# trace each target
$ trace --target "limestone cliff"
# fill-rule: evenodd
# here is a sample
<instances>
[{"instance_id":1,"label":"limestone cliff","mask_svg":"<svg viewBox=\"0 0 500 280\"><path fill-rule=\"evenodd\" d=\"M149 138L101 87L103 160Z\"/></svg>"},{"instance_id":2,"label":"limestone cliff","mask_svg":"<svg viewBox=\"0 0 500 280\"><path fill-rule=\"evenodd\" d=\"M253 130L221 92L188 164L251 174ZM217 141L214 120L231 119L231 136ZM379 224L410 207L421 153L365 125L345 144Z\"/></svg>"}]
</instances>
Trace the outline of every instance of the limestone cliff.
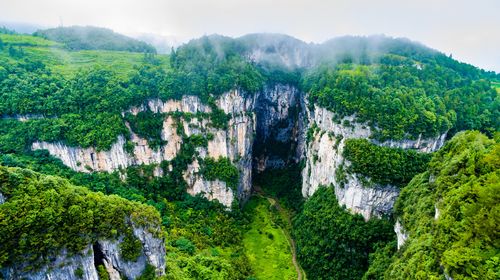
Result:
<instances>
[{"instance_id":1,"label":"limestone cliff","mask_svg":"<svg viewBox=\"0 0 500 280\"><path fill-rule=\"evenodd\" d=\"M70 254L64 249L52 258L49 263L35 269L28 263L21 263L14 266L0 269L0 272L6 280L14 279L47 280L71 280L75 279L94 280L99 280L97 269L98 265L103 265L108 272L111 280L130 279L135 279L141 275L145 269L147 264L151 265L155 268L157 276L164 275L166 266L164 240L151 233L149 229L133 225L133 235L141 242L142 250L136 261L127 261L122 258L119 245L123 240L123 236L115 240L98 240L96 244L90 244L83 250L76 254Z\"/></svg>"},{"instance_id":2,"label":"limestone cliff","mask_svg":"<svg viewBox=\"0 0 500 280\"><path fill-rule=\"evenodd\" d=\"M308 127L313 128L317 126L305 150L305 159L306 163L302 173L303 177L302 192L305 197L311 196L319 186L334 186L338 201L352 211L361 214L367 219L374 215L379 216L391 212L394 203L399 193L396 187L388 185L375 185L368 187L363 186L361 175L355 174L345 174L346 178L344 184L339 184L339 170L348 166L349 162L344 159L343 152L346 140L352 138L362 138L369 139L372 132L368 125L357 123L354 116L347 117L339 122L335 122L334 113L318 106L307 106ZM435 138L427 139L420 137L416 140L391 141L381 142L370 140L377 145L407 149L414 149L424 152L431 152L440 148L444 143L446 133Z\"/></svg>"},{"instance_id":3,"label":"limestone cliff","mask_svg":"<svg viewBox=\"0 0 500 280\"><path fill-rule=\"evenodd\" d=\"M197 97L186 95L180 100L169 100L165 102L157 99L150 100L141 106L131 108L124 113L130 113L135 115L141 111L148 110L156 113L171 113L178 112L191 114L195 117L176 119L172 116L167 114L163 122L163 128L161 132L161 138L166 143L155 150L149 146L147 140L142 138L132 131L129 126L130 141L134 147L131 153L126 151L125 146L127 139L121 135L108 151L99 151L94 148L71 147L61 142L52 143L36 141L32 145L32 149L46 149L52 155L62 160L64 164L76 171L83 172L101 171L112 172L134 165L147 164L158 164L164 161L170 161L176 156L182 146L182 137L178 134L177 127L181 126L186 137L197 134L214 136L208 143L208 147L199 149L199 158L210 157L215 158L226 157L236 164L240 172L240 181L236 194L221 181L208 181L198 174L199 167L195 159L184 173L184 177L188 185L188 192L192 194L203 193L208 199L216 199L228 207L230 207L235 197L244 200L249 196L251 189L251 173L252 149L254 129L254 120L252 112L254 101L253 97L238 90L233 90L220 96L216 101L216 106L230 116L226 130L212 127L208 120L201 117L196 117L196 113L211 113L211 108ZM156 176L162 176L162 170L158 168L154 171Z\"/></svg>"},{"instance_id":4,"label":"limestone cliff","mask_svg":"<svg viewBox=\"0 0 500 280\"><path fill-rule=\"evenodd\" d=\"M340 203L357 213L361 213L367 219L374 215L379 216L390 211L398 194L398 189L392 186L382 185L374 185L369 188L363 186L363 178L355 174L347 174L346 183L342 188L337 182L338 169L349 165L342 155L346 139L355 138L369 139L373 132L368 125L357 123L354 116L347 117L339 122L335 122L334 113L315 105L307 105L305 94L293 86L279 83L266 85L260 92L250 95L238 90L233 90L218 97L215 101L215 106L226 113L229 117L226 129L212 127L208 119L198 116L198 113L209 114L213 108L201 101L198 97L186 95L180 100L161 101L157 99L149 100L141 106L131 108L124 113L136 114L142 111L149 110L155 113L189 113L192 117L174 119L173 115L167 114L163 122L161 137L165 144L156 149L149 147L147 140L142 138L131 130L129 142L134 144L133 152L126 152L125 147L127 139L121 135L108 151L98 151L93 148L70 147L62 143L34 142L31 149L46 149L74 170L83 172L102 171L112 172L132 165L147 164L156 164L174 159L182 146L182 136L176 128L181 127L183 135L211 135L207 147L197 147L198 159L227 157L238 167L240 174L238 187L235 191L227 187L226 183L218 180L208 182L200 173L200 165L196 157L184 172L183 176L188 185L187 192L193 195L201 193L209 199L217 199L229 208L235 199L245 202L251 192L252 174L252 167L259 172L267 168L282 167L290 163L305 159L305 166L303 172L302 192L305 197L311 196L320 185L333 185ZM380 142L372 139L372 143L377 145L430 152L437 150L442 146L446 137L446 133L435 138L410 140ZM317 127L307 144L305 143L306 129ZM158 167L155 172L155 176L161 176L162 172Z\"/></svg>"}]
</instances>

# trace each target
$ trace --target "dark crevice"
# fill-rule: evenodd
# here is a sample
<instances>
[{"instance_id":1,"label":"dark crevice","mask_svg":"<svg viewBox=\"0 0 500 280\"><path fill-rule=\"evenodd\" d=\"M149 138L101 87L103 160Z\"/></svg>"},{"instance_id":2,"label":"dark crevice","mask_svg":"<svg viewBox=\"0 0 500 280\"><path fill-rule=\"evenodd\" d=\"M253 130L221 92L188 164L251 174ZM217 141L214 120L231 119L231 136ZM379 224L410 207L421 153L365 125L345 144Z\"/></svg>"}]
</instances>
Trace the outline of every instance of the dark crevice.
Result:
<instances>
[{"instance_id":1,"label":"dark crevice","mask_svg":"<svg viewBox=\"0 0 500 280\"><path fill-rule=\"evenodd\" d=\"M104 254L101 249L100 245L97 242L92 245L92 246L94 254L94 265L97 272L100 265L105 266L104 263L105 258Z\"/></svg>"}]
</instances>

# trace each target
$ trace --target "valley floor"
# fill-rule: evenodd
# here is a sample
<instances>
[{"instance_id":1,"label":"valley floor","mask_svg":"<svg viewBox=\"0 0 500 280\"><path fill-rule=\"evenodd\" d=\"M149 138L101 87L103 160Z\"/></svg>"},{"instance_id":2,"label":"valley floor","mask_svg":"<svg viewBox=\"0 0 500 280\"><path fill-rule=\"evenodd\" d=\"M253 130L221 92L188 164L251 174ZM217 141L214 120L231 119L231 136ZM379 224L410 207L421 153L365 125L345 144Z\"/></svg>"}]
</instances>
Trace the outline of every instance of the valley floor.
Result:
<instances>
[{"instance_id":1,"label":"valley floor","mask_svg":"<svg viewBox=\"0 0 500 280\"><path fill-rule=\"evenodd\" d=\"M303 275L295 260L294 253L294 245L290 243L291 241L287 228L288 222L287 218L282 215L279 205L272 199L263 197L259 195L251 198L245 207L245 212L252 216L252 220L248 229L244 234L243 244L252 268L255 274L255 279L281 279L285 280L298 279L298 274Z\"/></svg>"}]
</instances>

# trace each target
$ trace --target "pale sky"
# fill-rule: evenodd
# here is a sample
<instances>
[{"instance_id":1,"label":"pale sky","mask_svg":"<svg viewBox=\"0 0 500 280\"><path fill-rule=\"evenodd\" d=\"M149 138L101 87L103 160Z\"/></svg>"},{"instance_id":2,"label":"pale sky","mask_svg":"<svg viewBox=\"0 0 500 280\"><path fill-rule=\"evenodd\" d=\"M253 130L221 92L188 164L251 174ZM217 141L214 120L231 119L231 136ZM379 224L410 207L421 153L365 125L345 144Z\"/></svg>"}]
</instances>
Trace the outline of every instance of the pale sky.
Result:
<instances>
[{"instance_id":1,"label":"pale sky","mask_svg":"<svg viewBox=\"0 0 500 280\"><path fill-rule=\"evenodd\" d=\"M488 70L500 71L500 0L329 0L150 0L0 0L0 21L31 23L50 27L57 26L62 22L65 26L76 25L90 25L106 27L122 33L135 33L140 32L173 35L186 39L214 33L231 36L238 36L250 33L262 32L285 33L306 41L321 42L333 37L344 35L361 35L384 34L397 37L407 37L448 54L461 61L467 62Z\"/></svg>"}]
</instances>

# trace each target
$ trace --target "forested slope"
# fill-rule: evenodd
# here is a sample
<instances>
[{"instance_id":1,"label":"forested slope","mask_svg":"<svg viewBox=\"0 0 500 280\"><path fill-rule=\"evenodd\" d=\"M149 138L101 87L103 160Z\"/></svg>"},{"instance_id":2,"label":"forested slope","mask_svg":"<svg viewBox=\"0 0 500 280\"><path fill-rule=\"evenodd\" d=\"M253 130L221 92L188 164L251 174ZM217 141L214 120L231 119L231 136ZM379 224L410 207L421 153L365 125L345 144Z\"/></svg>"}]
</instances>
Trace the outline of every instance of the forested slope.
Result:
<instances>
[{"instance_id":1,"label":"forested slope","mask_svg":"<svg viewBox=\"0 0 500 280\"><path fill-rule=\"evenodd\" d=\"M418 175L403 190L395 207L395 213L409 237L402 249L396 253L384 275L385 279L439 279L444 274L455 279L498 279L500 275L500 207L498 203L500 199L500 146L498 133L495 139L490 139L477 132L458 133L445 147L435 154L429 165L428 171Z\"/></svg>"}]
</instances>

